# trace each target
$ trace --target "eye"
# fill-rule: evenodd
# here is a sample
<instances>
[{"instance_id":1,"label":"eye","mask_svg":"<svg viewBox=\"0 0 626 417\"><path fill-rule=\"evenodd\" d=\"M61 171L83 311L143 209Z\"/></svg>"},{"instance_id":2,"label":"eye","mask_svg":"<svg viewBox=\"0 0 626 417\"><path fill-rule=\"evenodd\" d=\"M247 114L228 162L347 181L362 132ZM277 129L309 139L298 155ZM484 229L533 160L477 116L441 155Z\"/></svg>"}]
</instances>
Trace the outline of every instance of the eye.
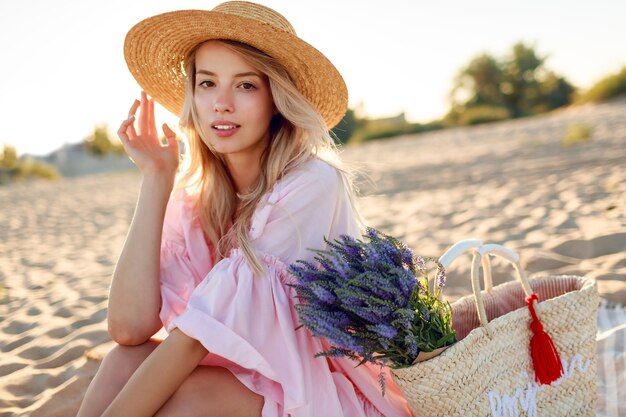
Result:
<instances>
[{"instance_id":1,"label":"eye","mask_svg":"<svg viewBox=\"0 0 626 417\"><path fill-rule=\"evenodd\" d=\"M214 86L215 84L213 81L209 80L205 80L198 83L198 86L204 87L206 88Z\"/></svg>"},{"instance_id":2,"label":"eye","mask_svg":"<svg viewBox=\"0 0 626 417\"><path fill-rule=\"evenodd\" d=\"M244 82L240 84L240 88L244 89L242 90L250 91L256 89L255 85L249 82Z\"/></svg>"}]
</instances>

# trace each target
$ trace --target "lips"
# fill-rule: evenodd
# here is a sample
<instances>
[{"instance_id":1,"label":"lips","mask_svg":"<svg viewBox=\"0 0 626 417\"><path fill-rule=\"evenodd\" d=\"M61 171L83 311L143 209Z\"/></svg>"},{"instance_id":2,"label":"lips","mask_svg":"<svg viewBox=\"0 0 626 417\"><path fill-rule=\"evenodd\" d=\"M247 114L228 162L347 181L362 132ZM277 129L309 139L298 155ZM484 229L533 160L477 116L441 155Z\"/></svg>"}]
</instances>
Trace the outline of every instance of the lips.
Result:
<instances>
[{"instance_id":1,"label":"lips","mask_svg":"<svg viewBox=\"0 0 626 417\"><path fill-rule=\"evenodd\" d=\"M229 121L223 120L219 120L211 123L211 128L215 135L219 137L223 138L231 136L237 132L241 126L241 125Z\"/></svg>"},{"instance_id":2,"label":"lips","mask_svg":"<svg viewBox=\"0 0 626 417\"><path fill-rule=\"evenodd\" d=\"M211 124L211 128L220 131L226 131L235 129L240 127L241 126L237 124L232 122L226 121L216 121L212 123Z\"/></svg>"}]
</instances>

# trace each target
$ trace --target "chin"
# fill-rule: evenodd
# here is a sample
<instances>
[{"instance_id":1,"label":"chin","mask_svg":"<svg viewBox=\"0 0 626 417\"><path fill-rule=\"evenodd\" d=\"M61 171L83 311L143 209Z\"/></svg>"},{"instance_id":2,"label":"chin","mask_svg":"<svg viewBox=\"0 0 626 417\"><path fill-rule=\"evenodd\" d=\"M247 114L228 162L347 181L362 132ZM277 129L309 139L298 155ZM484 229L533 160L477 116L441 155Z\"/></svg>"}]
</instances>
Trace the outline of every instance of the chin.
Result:
<instances>
[{"instance_id":1,"label":"chin","mask_svg":"<svg viewBox=\"0 0 626 417\"><path fill-rule=\"evenodd\" d=\"M227 155L235 154L239 152L239 149L233 149L227 146L213 146L213 152L224 156Z\"/></svg>"},{"instance_id":2,"label":"chin","mask_svg":"<svg viewBox=\"0 0 626 417\"><path fill-rule=\"evenodd\" d=\"M204 142L207 147L213 152L221 154L228 153L229 153L229 148L227 144L221 143L219 141L211 140L212 141Z\"/></svg>"}]
</instances>

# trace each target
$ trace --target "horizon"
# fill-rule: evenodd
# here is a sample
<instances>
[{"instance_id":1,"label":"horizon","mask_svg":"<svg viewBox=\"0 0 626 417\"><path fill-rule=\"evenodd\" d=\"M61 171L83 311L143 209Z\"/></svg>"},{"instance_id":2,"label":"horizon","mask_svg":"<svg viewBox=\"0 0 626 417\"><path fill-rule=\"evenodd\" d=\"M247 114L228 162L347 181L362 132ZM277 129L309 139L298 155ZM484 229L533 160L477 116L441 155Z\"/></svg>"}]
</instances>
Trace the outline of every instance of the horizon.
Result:
<instances>
[{"instance_id":1,"label":"horizon","mask_svg":"<svg viewBox=\"0 0 626 417\"><path fill-rule=\"evenodd\" d=\"M547 56L544 66L583 90L626 65L626 47L618 41L626 38L626 26L621 21L626 12L626 3L617 0L583 1L572 4L561 0L545 4L535 0L519 4L503 4L494 0L482 0L469 4L456 0L433 5L393 0L380 7L380 2L348 0L298 3L285 0L258 1L275 9L291 22L300 37L324 53L342 73L348 87L352 110L362 103L364 116L375 118L392 116L404 112L409 121L423 123L443 117L448 108L447 97L457 72L479 54L486 52L500 60L517 41L532 46L539 56ZM105 4L93 1L67 0L61 16L57 5L40 0L0 4L0 55L12 58L13 65L3 65L0 70L0 113L4 119L0 145L12 145L19 154L46 155L66 144L78 143L91 134L96 125L107 124L113 136L131 104L140 91L125 64L122 51L123 40L128 29L143 18L174 9L211 8L220 3L195 0L159 1L141 0L128 4L120 0L113 0ZM175 124L177 118L158 107L156 114L159 123Z\"/></svg>"}]
</instances>

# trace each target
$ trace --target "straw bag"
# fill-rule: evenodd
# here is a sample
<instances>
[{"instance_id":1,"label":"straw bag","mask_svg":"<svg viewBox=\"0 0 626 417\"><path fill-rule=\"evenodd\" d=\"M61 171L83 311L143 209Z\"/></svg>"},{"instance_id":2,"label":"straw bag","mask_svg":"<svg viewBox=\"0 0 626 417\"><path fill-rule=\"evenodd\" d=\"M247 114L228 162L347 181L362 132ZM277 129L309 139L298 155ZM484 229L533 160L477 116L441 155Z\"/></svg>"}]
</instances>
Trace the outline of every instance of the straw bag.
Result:
<instances>
[{"instance_id":1,"label":"straw bag","mask_svg":"<svg viewBox=\"0 0 626 417\"><path fill-rule=\"evenodd\" d=\"M405 396L414 416L594 416L596 399L596 312L599 301L595 281L577 276L542 276L528 280L519 263L519 255L499 245L480 245L479 240L461 241L439 259L445 267L464 250L472 249L474 253L471 276L473 295L464 297L452 304L452 318L458 341L438 356L407 368L391 369L394 380ZM533 344L540 339L537 326L531 331L532 322L540 323L551 338L560 357L554 356L555 367L563 366L550 385L535 380L545 371L531 356L531 338ZM518 279L493 287L491 281L490 254L501 256L512 264ZM480 291L479 266L482 261L485 291ZM534 293L538 294L539 302L526 298ZM532 319L531 310L536 311L538 322Z\"/></svg>"}]
</instances>

